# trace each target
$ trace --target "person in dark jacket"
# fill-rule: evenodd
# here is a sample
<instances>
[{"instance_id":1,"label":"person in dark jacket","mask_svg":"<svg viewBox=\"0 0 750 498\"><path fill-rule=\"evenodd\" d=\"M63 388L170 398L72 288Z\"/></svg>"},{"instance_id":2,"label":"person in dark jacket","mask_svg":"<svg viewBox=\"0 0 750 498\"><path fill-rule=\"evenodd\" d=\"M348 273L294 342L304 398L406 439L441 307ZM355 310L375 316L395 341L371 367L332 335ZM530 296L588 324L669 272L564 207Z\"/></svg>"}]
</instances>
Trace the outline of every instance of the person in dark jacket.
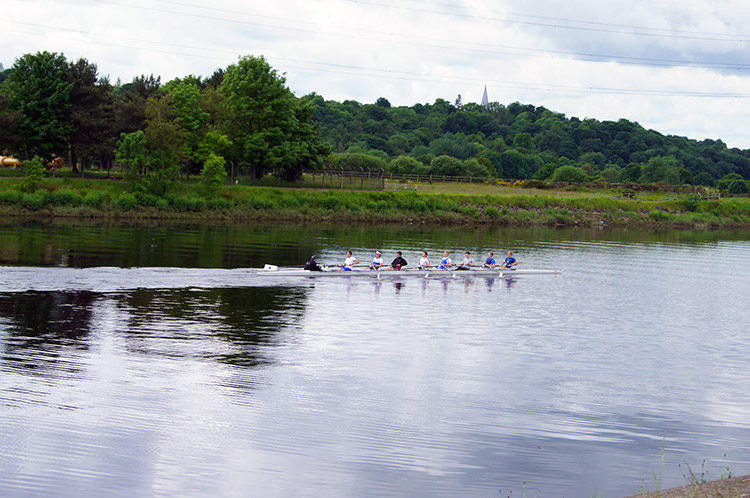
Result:
<instances>
[{"instance_id":1,"label":"person in dark jacket","mask_svg":"<svg viewBox=\"0 0 750 498\"><path fill-rule=\"evenodd\" d=\"M318 266L316 259L317 259L315 255L313 255L310 259L305 265L304 268L305 270L314 271L323 271L323 269Z\"/></svg>"},{"instance_id":2,"label":"person in dark jacket","mask_svg":"<svg viewBox=\"0 0 750 498\"><path fill-rule=\"evenodd\" d=\"M402 253L401 251L397 251L397 256L392 262L390 266L387 270L401 270L402 267L408 265L407 261L402 257Z\"/></svg>"}]
</instances>

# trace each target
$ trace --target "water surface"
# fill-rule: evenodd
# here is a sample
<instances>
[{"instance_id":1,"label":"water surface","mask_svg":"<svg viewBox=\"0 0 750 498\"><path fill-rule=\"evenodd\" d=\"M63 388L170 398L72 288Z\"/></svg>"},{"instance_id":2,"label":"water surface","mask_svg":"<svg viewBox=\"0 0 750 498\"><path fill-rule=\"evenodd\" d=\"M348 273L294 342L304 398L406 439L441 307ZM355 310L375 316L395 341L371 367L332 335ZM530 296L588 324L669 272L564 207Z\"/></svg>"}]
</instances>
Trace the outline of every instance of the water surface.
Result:
<instances>
[{"instance_id":1,"label":"water surface","mask_svg":"<svg viewBox=\"0 0 750 498\"><path fill-rule=\"evenodd\" d=\"M0 226L3 289L0 293L0 494L22 496L136 495L347 496L508 496L585 496L623 496L649 487L683 485L686 463L716 479L728 465L734 473L750 473L749 319L750 245L748 234L705 232L638 233L593 231L365 228L352 229L244 226L97 226L75 225ZM246 270L267 263L298 265L313 253L336 263L350 247L362 261L378 247L389 257L399 248L410 261L421 251L513 251L525 267L566 269L564 275L501 279L367 281L259 278Z\"/></svg>"}]
</instances>

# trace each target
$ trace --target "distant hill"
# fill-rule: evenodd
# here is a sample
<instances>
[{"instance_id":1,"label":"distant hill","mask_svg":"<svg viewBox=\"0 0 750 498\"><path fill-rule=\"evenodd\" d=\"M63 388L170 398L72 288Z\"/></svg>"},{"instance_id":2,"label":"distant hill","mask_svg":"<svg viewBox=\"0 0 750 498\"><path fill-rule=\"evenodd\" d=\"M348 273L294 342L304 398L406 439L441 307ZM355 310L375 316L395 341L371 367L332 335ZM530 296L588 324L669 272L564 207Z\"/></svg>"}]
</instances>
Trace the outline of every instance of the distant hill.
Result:
<instances>
[{"instance_id":1,"label":"distant hill","mask_svg":"<svg viewBox=\"0 0 750 498\"><path fill-rule=\"evenodd\" d=\"M488 172L500 178L521 178L550 179L561 166L579 168L590 178L600 178L610 181L640 181L711 185L731 172L750 180L750 150L729 148L720 140L696 141L685 137L664 135L627 120L607 121L569 117L542 107L515 102L507 105L492 102L487 105L451 103L440 98L432 104L417 104L410 107L393 107L385 97L372 104L364 104L354 101L335 102L314 94L306 97L315 104L314 121L319 124L321 136L331 147L334 154L368 154L389 161L399 157L414 159L397 161L400 170L418 169L429 170L438 156L449 156L465 164L484 165Z\"/></svg>"}]
</instances>

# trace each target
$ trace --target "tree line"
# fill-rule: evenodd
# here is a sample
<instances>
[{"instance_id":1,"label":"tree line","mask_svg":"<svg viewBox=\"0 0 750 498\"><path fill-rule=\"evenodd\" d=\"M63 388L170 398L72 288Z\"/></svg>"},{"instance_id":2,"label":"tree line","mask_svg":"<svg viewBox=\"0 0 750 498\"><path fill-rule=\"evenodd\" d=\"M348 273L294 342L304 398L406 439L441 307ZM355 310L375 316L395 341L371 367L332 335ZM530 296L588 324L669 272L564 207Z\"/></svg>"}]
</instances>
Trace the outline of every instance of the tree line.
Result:
<instances>
[{"instance_id":1,"label":"tree line","mask_svg":"<svg viewBox=\"0 0 750 498\"><path fill-rule=\"evenodd\" d=\"M37 165L58 156L69 158L75 172L79 168L122 169L138 191L163 194L174 188L185 175L200 174L208 193L214 193L234 171L258 177L271 172L291 180L297 179L303 169L319 167L330 149L319 136L312 118L314 108L309 99L296 97L286 85L285 78L274 70L263 57L247 56L205 78L190 75L161 84L160 77L142 75L125 84L110 82L108 78L99 76L97 66L84 58L68 62L62 53L41 52L20 57L11 68L0 72L0 150L5 155L14 154Z\"/></svg>"},{"instance_id":2,"label":"tree line","mask_svg":"<svg viewBox=\"0 0 750 498\"><path fill-rule=\"evenodd\" d=\"M227 178L242 173L256 178L269 173L294 182L304 169L381 169L398 174L442 175L577 182L586 181L698 184L747 191L750 174L750 150L727 147L721 140L697 140L663 134L627 120L607 121L569 117L545 108L517 103L463 104L460 94L453 103L440 98L431 104L392 106L384 96L371 104L327 100L315 93L297 98L286 85L286 80L261 57L246 56L206 78L191 75L162 84L159 77L142 75L123 85L99 76L97 66L85 59L67 61L63 54L43 52L21 56L10 69L0 70L0 152L28 159L37 156L46 162L56 155L69 158L74 168L122 169L138 189L158 194L168 191L186 175L201 174L207 190L214 193Z\"/></svg>"}]
</instances>

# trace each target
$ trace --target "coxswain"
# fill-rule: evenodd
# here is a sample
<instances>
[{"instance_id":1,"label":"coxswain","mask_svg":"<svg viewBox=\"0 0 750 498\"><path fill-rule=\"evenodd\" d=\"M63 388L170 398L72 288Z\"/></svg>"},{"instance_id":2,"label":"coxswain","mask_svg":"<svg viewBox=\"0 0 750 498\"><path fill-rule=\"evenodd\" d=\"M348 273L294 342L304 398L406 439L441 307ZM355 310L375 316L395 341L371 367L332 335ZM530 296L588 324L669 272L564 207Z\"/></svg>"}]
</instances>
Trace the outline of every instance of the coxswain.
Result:
<instances>
[{"instance_id":1,"label":"coxswain","mask_svg":"<svg viewBox=\"0 0 750 498\"><path fill-rule=\"evenodd\" d=\"M401 268L408 265L407 261L402 257L402 253L401 251L397 251L397 256L396 257L392 262L388 270L401 270Z\"/></svg>"},{"instance_id":2,"label":"coxswain","mask_svg":"<svg viewBox=\"0 0 750 498\"><path fill-rule=\"evenodd\" d=\"M314 254L304 266L304 270L313 271L322 271L324 270L320 267L319 267L316 260L317 258Z\"/></svg>"},{"instance_id":3,"label":"coxswain","mask_svg":"<svg viewBox=\"0 0 750 498\"><path fill-rule=\"evenodd\" d=\"M513 267L517 266L518 264L517 260L513 256L513 255L512 251L508 251L507 256L503 262L500 266L500 268L507 269L514 269Z\"/></svg>"}]
</instances>

